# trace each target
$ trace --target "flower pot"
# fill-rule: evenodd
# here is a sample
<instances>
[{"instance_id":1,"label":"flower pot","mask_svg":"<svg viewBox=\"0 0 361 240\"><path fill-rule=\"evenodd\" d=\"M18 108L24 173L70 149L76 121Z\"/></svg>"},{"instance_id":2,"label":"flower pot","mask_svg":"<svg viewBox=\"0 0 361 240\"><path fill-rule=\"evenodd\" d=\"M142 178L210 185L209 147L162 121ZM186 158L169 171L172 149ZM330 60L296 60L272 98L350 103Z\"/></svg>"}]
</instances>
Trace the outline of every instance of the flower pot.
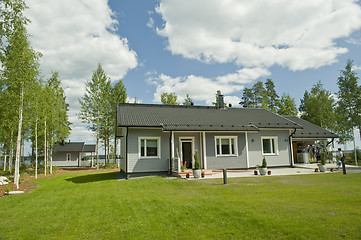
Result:
<instances>
[{"instance_id":1,"label":"flower pot","mask_svg":"<svg viewBox=\"0 0 361 240\"><path fill-rule=\"evenodd\" d=\"M260 175L266 175L267 173L267 168L258 168L258 169L260 173Z\"/></svg>"},{"instance_id":2,"label":"flower pot","mask_svg":"<svg viewBox=\"0 0 361 240\"><path fill-rule=\"evenodd\" d=\"M193 169L193 177L196 178L200 178L201 176L201 169Z\"/></svg>"},{"instance_id":3,"label":"flower pot","mask_svg":"<svg viewBox=\"0 0 361 240\"><path fill-rule=\"evenodd\" d=\"M320 173L321 172L325 172L326 170L326 165L318 165Z\"/></svg>"}]
</instances>

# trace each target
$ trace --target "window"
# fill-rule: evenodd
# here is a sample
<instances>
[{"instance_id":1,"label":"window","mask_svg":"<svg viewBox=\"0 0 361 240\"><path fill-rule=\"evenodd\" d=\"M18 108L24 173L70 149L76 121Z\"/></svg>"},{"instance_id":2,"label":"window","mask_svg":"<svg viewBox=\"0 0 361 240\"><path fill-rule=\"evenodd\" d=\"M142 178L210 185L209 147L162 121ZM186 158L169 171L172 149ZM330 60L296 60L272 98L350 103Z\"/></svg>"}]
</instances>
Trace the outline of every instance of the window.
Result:
<instances>
[{"instance_id":1,"label":"window","mask_svg":"<svg viewBox=\"0 0 361 240\"><path fill-rule=\"evenodd\" d=\"M66 156L66 161L71 161L71 153L67 153Z\"/></svg>"},{"instance_id":2,"label":"window","mask_svg":"<svg viewBox=\"0 0 361 240\"><path fill-rule=\"evenodd\" d=\"M278 153L278 141L277 137L262 137L262 149L263 155L277 155Z\"/></svg>"},{"instance_id":3,"label":"window","mask_svg":"<svg viewBox=\"0 0 361 240\"><path fill-rule=\"evenodd\" d=\"M223 137L215 137L216 147L216 156L236 156L237 154L237 137L235 136L230 137L226 136L221 136Z\"/></svg>"},{"instance_id":4,"label":"window","mask_svg":"<svg viewBox=\"0 0 361 240\"><path fill-rule=\"evenodd\" d=\"M141 158L160 158L160 138L156 138L152 137L154 138L139 138L139 153Z\"/></svg>"}]
</instances>

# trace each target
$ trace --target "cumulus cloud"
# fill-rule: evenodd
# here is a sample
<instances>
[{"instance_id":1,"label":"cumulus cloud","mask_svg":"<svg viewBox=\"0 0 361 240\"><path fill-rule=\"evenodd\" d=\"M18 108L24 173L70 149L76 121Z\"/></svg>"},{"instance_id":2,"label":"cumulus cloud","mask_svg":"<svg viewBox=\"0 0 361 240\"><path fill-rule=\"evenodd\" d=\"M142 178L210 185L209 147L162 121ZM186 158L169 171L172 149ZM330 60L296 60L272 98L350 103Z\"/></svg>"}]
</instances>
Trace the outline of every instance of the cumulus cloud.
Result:
<instances>
[{"instance_id":1,"label":"cumulus cloud","mask_svg":"<svg viewBox=\"0 0 361 240\"><path fill-rule=\"evenodd\" d=\"M168 49L174 54L178 54L184 57L207 62L216 62L221 63L232 62L238 65L248 67L269 67L273 65L279 65L294 70L303 70L311 68L315 68L334 63L339 55L347 52L346 48L337 46L335 40L350 36L352 32L361 27L361 8L357 1L352 0L336 1L329 0L307 1L290 1L286 0L270 1L263 1L233 0L228 1L208 0L188 1L162 0L156 10L163 18L164 26L157 29L158 34L167 38L168 42Z\"/></svg>"},{"instance_id":2,"label":"cumulus cloud","mask_svg":"<svg viewBox=\"0 0 361 240\"><path fill-rule=\"evenodd\" d=\"M238 104L240 100L239 97L232 95L244 88L244 84L252 81L256 79L270 75L270 73L267 69L257 68L249 69L245 68L239 70L235 73L225 75L212 78L208 78L200 76L191 75L182 77L173 77L163 74L158 75L147 72L148 80L147 78L148 83L153 84L157 86L153 101L156 102L160 102L162 92L163 93L176 93L181 103L185 98L188 93L193 100L198 101L204 101L210 106L214 100L217 90L221 90L224 95L227 95L225 99L227 103Z\"/></svg>"},{"instance_id":3,"label":"cumulus cloud","mask_svg":"<svg viewBox=\"0 0 361 240\"><path fill-rule=\"evenodd\" d=\"M31 36L30 40L34 49L44 54L40 61L42 73L46 78L50 76L51 71L58 71L62 80L62 86L64 89L67 97L67 101L70 105L70 119L74 124L71 138L76 138L88 132L84 127L78 126L80 123L76 116L79 111L78 99L83 95L85 87L84 85L85 81L91 78L92 72L96 70L98 63L101 63L105 71L113 81L123 78L129 70L134 68L138 65L137 54L129 48L127 39L116 34L115 31L118 23L113 16L114 14L105 0L70 0L54 1L32 0L27 2L29 8L26 12L26 16L32 21L28 26L28 31Z\"/></svg>"}]
</instances>

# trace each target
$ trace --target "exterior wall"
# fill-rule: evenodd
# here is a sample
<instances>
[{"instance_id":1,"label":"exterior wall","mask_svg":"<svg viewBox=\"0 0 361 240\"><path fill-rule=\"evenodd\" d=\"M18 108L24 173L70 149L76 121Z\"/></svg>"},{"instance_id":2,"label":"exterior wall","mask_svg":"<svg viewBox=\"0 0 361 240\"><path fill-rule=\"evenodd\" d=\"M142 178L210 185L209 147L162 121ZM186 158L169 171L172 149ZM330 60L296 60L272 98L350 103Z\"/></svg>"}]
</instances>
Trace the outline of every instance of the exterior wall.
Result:
<instances>
[{"instance_id":1,"label":"exterior wall","mask_svg":"<svg viewBox=\"0 0 361 240\"><path fill-rule=\"evenodd\" d=\"M72 167L76 167L78 166L78 162L79 152L55 152L53 155L53 165L56 166ZM67 153L71 153L71 159L70 161L66 161L66 157Z\"/></svg>"},{"instance_id":2,"label":"exterior wall","mask_svg":"<svg viewBox=\"0 0 361 240\"><path fill-rule=\"evenodd\" d=\"M210 169L236 168L247 168L247 157L246 148L245 133L236 133L232 132L228 133L219 132L219 133L215 132L209 133L206 132L206 154L207 168ZM237 140L238 154L236 153L239 156L216 156L216 148L215 137L218 136L237 136Z\"/></svg>"},{"instance_id":3,"label":"exterior wall","mask_svg":"<svg viewBox=\"0 0 361 240\"><path fill-rule=\"evenodd\" d=\"M124 136L120 138L120 167L122 171L126 172L126 128L121 128L123 133L122 136Z\"/></svg>"},{"instance_id":4,"label":"exterior wall","mask_svg":"<svg viewBox=\"0 0 361 240\"><path fill-rule=\"evenodd\" d=\"M289 130L263 130L257 133L248 133L248 138L249 160L249 168L255 167L262 164L263 155L262 152L262 142L261 137L278 137L278 154L270 156L271 155L266 155L265 157L267 161L267 166L290 166L289 138Z\"/></svg>"},{"instance_id":5,"label":"exterior wall","mask_svg":"<svg viewBox=\"0 0 361 240\"><path fill-rule=\"evenodd\" d=\"M169 144L170 136L169 132L164 132L160 129L129 128L128 139L128 172L151 172L168 171L169 169L170 148ZM160 158L140 158L138 152L139 146L138 137L160 137Z\"/></svg>"}]
</instances>

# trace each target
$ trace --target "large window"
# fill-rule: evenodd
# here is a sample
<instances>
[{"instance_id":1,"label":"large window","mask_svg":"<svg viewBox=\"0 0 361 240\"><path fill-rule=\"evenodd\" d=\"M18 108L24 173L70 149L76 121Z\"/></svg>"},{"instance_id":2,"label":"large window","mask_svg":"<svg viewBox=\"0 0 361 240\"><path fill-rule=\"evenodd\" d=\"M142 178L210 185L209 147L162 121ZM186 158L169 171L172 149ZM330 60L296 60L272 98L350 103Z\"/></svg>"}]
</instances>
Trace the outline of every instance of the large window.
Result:
<instances>
[{"instance_id":1,"label":"large window","mask_svg":"<svg viewBox=\"0 0 361 240\"><path fill-rule=\"evenodd\" d=\"M150 138L139 138L139 154L141 158L160 158L160 138L152 137L148 137Z\"/></svg>"},{"instance_id":2,"label":"large window","mask_svg":"<svg viewBox=\"0 0 361 240\"><path fill-rule=\"evenodd\" d=\"M216 147L216 156L236 156L237 154L237 137L235 136L230 136L232 137L226 136L219 136L215 137Z\"/></svg>"},{"instance_id":3,"label":"large window","mask_svg":"<svg viewBox=\"0 0 361 240\"><path fill-rule=\"evenodd\" d=\"M263 155L277 155L278 153L278 138L276 137L262 137L262 149Z\"/></svg>"}]
</instances>

